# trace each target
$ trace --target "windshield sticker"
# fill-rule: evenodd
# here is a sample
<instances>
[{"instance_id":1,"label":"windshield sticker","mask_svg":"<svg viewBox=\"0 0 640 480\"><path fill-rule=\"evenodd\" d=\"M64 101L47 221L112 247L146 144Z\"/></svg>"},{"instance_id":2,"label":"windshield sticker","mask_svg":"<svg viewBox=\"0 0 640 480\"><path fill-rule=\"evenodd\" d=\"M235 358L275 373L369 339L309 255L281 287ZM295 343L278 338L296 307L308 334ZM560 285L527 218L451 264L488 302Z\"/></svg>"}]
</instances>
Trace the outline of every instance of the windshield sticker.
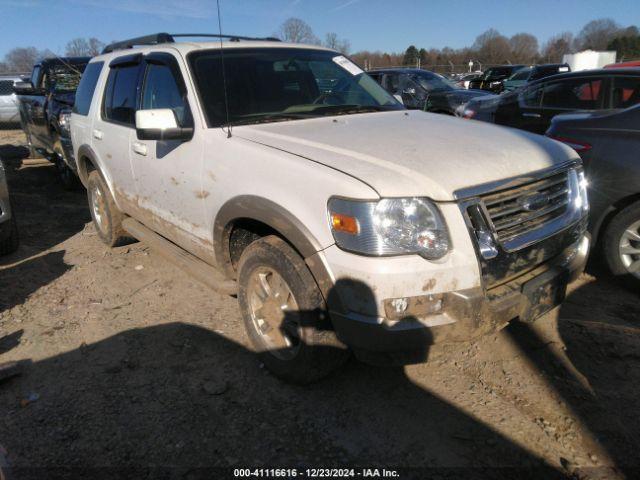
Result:
<instances>
[{"instance_id":1,"label":"windshield sticker","mask_svg":"<svg viewBox=\"0 0 640 480\"><path fill-rule=\"evenodd\" d=\"M346 70L354 76L356 76L364 72L356 65L345 57L343 56L335 56L332 60L341 67Z\"/></svg>"}]
</instances>

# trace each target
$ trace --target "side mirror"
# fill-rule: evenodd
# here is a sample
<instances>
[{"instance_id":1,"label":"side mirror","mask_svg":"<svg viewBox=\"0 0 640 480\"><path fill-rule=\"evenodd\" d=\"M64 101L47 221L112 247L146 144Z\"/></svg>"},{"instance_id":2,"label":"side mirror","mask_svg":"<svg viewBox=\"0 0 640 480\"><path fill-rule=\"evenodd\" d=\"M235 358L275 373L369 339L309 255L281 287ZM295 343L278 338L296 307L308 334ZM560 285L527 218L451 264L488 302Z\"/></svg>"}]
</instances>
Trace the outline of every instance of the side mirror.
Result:
<instances>
[{"instance_id":1,"label":"side mirror","mask_svg":"<svg viewBox=\"0 0 640 480\"><path fill-rule=\"evenodd\" d=\"M15 82L13 88L14 92L19 95L26 95L33 94L35 90L35 89L31 81L22 81L18 82Z\"/></svg>"},{"instance_id":2,"label":"side mirror","mask_svg":"<svg viewBox=\"0 0 640 480\"><path fill-rule=\"evenodd\" d=\"M188 141L193 137L194 129L179 127L173 110L169 109L152 109L148 110L137 110L135 120L137 136L138 140L177 140Z\"/></svg>"}]
</instances>

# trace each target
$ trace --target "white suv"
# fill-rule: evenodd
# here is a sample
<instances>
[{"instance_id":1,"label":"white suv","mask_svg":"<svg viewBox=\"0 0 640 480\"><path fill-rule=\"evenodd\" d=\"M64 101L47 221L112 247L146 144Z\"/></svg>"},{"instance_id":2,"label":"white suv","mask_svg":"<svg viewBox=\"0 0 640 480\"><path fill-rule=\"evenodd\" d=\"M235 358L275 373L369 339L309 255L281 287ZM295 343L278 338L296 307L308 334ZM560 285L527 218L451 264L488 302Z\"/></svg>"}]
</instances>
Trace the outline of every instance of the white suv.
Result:
<instances>
[{"instance_id":1,"label":"white suv","mask_svg":"<svg viewBox=\"0 0 640 480\"><path fill-rule=\"evenodd\" d=\"M501 327L516 317L530 321L561 303L568 282L582 271L590 241L585 231L588 206L578 154L560 143L525 132L416 111L408 111L356 65L334 51L318 47L236 37L222 43L177 43L166 33L113 44L88 65L78 90L70 128L81 181L86 185L93 220L103 242L113 246L132 236L145 241L220 291L237 294L248 335L270 369L285 379L300 382L313 381L340 365L349 348L362 358L377 360L380 355L405 361L422 360L433 342L465 340Z\"/></svg>"}]
</instances>

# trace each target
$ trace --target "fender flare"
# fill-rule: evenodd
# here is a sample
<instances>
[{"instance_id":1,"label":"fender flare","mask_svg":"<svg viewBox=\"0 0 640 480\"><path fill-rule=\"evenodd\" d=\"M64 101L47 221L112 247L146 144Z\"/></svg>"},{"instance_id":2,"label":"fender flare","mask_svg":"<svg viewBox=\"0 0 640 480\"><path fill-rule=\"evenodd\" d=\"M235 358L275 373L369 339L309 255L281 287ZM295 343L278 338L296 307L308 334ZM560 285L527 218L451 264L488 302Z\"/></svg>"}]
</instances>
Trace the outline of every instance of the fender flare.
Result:
<instances>
[{"instance_id":1,"label":"fender flare","mask_svg":"<svg viewBox=\"0 0 640 480\"><path fill-rule=\"evenodd\" d=\"M285 208L266 198L252 195L240 195L227 201L219 210L214 221L213 232L213 241L216 260L217 264L226 272L232 272L231 259L229 253L229 240L231 228L234 221L244 219L258 221L268 226L277 232L297 249L305 260L322 249L319 242L301 221Z\"/></svg>"},{"instance_id":2,"label":"fender flare","mask_svg":"<svg viewBox=\"0 0 640 480\"><path fill-rule=\"evenodd\" d=\"M86 166L86 161L81 161L85 158L89 159L89 162L92 163L95 168L100 171L101 169L99 164L97 160L97 156L93 150L89 145L84 144L79 147L76 160L78 176L85 187L87 186L88 176L88 172Z\"/></svg>"}]
</instances>

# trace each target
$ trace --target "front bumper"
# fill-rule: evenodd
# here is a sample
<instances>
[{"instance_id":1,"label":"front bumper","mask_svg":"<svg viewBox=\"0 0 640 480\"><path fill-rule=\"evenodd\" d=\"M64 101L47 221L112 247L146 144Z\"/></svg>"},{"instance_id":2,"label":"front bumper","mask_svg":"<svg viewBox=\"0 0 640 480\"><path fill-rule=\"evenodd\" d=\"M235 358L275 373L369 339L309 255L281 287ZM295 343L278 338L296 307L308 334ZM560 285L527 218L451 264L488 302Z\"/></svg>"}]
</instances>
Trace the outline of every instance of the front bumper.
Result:
<instances>
[{"instance_id":1,"label":"front bumper","mask_svg":"<svg viewBox=\"0 0 640 480\"><path fill-rule=\"evenodd\" d=\"M372 352L423 352L430 344L464 341L498 330L515 318L531 321L560 304L564 298L567 285L578 277L584 270L591 243L589 235L585 234L575 243L553 258L511 281L488 290L481 287L448 292L441 295L442 309L440 313L431 315L428 327L422 318L408 317L395 321L384 318L349 312L330 311L333 325L340 340L354 349Z\"/></svg>"}]
</instances>

